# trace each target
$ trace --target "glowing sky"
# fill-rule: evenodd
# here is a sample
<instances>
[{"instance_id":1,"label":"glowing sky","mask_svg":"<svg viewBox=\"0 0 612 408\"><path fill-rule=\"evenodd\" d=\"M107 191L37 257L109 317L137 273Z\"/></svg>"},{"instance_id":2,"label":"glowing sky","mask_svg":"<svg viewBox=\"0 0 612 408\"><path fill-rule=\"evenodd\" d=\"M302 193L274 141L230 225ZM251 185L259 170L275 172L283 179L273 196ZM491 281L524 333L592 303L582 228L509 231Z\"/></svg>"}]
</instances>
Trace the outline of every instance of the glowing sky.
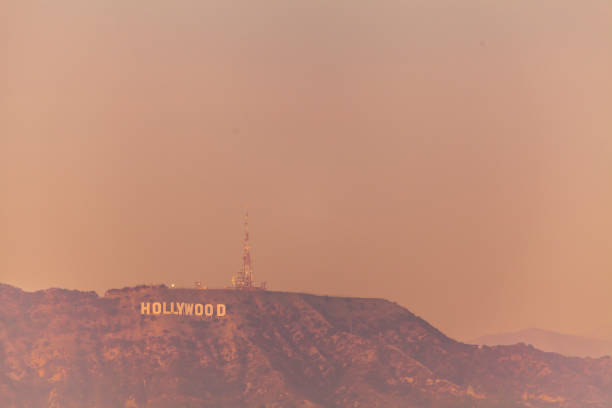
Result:
<instances>
[{"instance_id":1,"label":"glowing sky","mask_svg":"<svg viewBox=\"0 0 612 408\"><path fill-rule=\"evenodd\" d=\"M486 333L537 327L579 334L612 331L612 3L608 0L564 1L238 1L26 1L10 0L0 5L0 281L29 290L57 287L97 290L147 283L227 285L240 263L243 205L249 203L255 279L267 280L271 289L337 295L387 298L407 307L450 335L464 340Z\"/></svg>"}]
</instances>

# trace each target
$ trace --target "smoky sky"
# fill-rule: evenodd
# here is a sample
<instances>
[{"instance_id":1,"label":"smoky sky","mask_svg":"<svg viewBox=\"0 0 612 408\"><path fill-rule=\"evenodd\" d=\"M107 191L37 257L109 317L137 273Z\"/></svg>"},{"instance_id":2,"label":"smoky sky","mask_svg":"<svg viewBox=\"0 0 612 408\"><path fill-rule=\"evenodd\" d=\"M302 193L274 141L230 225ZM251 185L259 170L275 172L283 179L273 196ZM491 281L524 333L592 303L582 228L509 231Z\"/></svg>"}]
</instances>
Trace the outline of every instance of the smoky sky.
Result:
<instances>
[{"instance_id":1,"label":"smoky sky","mask_svg":"<svg viewBox=\"0 0 612 408\"><path fill-rule=\"evenodd\" d=\"M249 204L254 276L276 290L389 299L403 305L453 337L466 339L487 333L536 327L578 334L612 333L612 22L612 4L608 1L279 1L7 1L0 6L0 281L29 290L57 287L99 291L144 283L172 283L190 287L196 279L211 287L229 286L232 273L240 267L243 207Z\"/></svg>"}]
</instances>

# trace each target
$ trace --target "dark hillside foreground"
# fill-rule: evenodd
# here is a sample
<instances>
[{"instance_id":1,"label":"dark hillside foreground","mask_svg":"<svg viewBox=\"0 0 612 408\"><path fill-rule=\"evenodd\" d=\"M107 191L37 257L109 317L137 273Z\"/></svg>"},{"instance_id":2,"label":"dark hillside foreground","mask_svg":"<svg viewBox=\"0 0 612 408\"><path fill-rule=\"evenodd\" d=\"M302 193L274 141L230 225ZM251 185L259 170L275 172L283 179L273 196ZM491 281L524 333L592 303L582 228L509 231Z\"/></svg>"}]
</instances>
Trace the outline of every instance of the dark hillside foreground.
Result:
<instances>
[{"instance_id":1,"label":"dark hillside foreground","mask_svg":"<svg viewBox=\"0 0 612 408\"><path fill-rule=\"evenodd\" d=\"M7 285L0 285L0 406L8 408L227 407L335 407L529 408L612 408L612 361L608 358L572 358L540 351L527 345L481 347L456 342L404 308L383 299L345 298L265 291L205 290L142 286L109 291L103 298L94 293L54 289L29 293ZM158 303L166 302L166 311L174 314L141 315L141 303ZM195 304L193 315L183 315L185 304ZM218 304L226 305L225 315L217 316ZM195 316L199 303L203 316Z\"/></svg>"}]
</instances>

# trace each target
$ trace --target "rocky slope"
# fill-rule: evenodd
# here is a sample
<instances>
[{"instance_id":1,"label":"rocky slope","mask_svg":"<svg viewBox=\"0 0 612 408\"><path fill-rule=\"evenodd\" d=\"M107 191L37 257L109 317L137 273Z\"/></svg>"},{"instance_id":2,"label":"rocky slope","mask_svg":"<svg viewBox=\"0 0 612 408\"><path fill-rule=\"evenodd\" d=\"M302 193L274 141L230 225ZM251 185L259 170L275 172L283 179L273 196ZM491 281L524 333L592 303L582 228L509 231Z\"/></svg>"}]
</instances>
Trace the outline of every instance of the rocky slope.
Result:
<instances>
[{"instance_id":1,"label":"rocky slope","mask_svg":"<svg viewBox=\"0 0 612 408\"><path fill-rule=\"evenodd\" d=\"M540 351L526 345L482 347L455 342L404 308L382 299L341 298L282 292L170 289L163 287L139 287L108 291L104 298L92 293L54 289L31 293L0 284L0 407L104 408L109 407L405 407L459 408L528 407L603 408L612 407L612 362L609 358L591 359L572 358ZM141 315L141 301L226 304L226 316L220 317L169 315Z\"/></svg>"}]
</instances>

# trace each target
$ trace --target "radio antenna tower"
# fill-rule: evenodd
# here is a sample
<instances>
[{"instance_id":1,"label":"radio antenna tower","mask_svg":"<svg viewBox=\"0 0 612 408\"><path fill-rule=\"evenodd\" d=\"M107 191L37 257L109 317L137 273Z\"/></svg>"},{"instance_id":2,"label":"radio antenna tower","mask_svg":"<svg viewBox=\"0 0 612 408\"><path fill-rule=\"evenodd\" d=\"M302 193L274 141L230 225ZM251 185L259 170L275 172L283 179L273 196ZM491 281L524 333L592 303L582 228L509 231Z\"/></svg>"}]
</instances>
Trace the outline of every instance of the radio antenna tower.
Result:
<instances>
[{"instance_id":1,"label":"radio antenna tower","mask_svg":"<svg viewBox=\"0 0 612 408\"><path fill-rule=\"evenodd\" d=\"M243 246L242 265L241 270L235 273L232 279L232 286L235 288L243 288L247 289L253 287L253 278L251 260L250 251L251 247L249 243L248 216L248 207L247 205L244 220L244 233Z\"/></svg>"},{"instance_id":2,"label":"radio antenna tower","mask_svg":"<svg viewBox=\"0 0 612 408\"><path fill-rule=\"evenodd\" d=\"M253 278L253 268L252 268L250 251L251 247L249 243L248 214L248 205L245 209L244 226L243 253L242 258L242 266L240 270L233 275L232 280L232 286L236 289L266 289L266 282L261 282L261 284L256 284Z\"/></svg>"}]
</instances>

